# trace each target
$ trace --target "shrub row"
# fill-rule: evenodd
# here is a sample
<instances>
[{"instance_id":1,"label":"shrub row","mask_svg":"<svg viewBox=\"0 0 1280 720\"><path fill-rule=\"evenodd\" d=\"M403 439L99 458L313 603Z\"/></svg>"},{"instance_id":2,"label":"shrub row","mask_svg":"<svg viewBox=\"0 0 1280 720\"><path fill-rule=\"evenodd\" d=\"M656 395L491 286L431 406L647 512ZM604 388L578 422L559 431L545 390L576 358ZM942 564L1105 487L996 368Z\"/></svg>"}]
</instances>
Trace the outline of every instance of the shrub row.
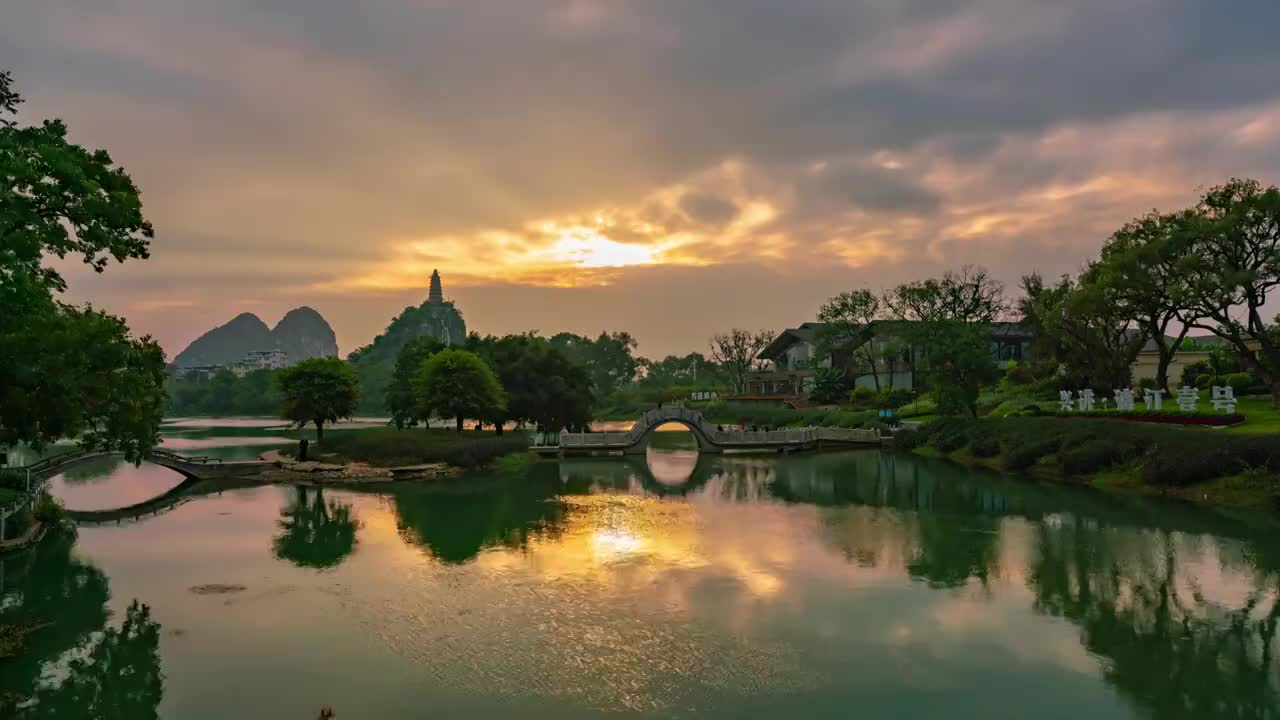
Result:
<instances>
[{"instance_id":1,"label":"shrub row","mask_svg":"<svg viewBox=\"0 0 1280 720\"><path fill-rule=\"evenodd\" d=\"M918 430L898 433L896 446L909 450L926 443L939 452L950 453L966 448L976 457L1002 456L1002 466L1013 471L1024 471L1048 457L1064 472L1073 475L1093 474L1140 460L1142 481L1155 486L1183 487L1256 468L1280 473L1280 436L1241 436L1154 425L1125 424L1084 417L1069 422L1053 417L1025 417L1017 418L944 418L928 423Z\"/></svg>"},{"instance_id":2,"label":"shrub row","mask_svg":"<svg viewBox=\"0 0 1280 720\"><path fill-rule=\"evenodd\" d=\"M798 409L763 403L711 403L704 408L705 416L713 422L727 424L741 424L749 426L784 427L796 427L817 426L851 428L867 427L877 419L875 413L870 411L856 411L838 408L808 408Z\"/></svg>"},{"instance_id":3,"label":"shrub row","mask_svg":"<svg viewBox=\"0 0 1280 720\"><path fill-rule=\"evenodd\" d=\"M913 391L906 389L882 390L878 392L870 388L864 387L858 387L850 392L850 401L855 408L876 409L897 409L911 402L915 397Z\"/></svg>"}]
</instances>

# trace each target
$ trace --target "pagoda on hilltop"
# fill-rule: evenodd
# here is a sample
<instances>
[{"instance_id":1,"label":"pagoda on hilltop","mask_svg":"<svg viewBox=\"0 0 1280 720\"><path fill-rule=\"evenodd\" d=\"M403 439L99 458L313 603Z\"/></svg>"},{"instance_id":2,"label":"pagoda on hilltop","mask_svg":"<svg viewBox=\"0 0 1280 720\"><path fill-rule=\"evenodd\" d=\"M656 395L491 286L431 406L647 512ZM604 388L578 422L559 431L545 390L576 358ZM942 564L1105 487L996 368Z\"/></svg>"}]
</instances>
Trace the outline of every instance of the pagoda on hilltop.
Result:
<instances>
[{"instance_id":1,"label":"pagoda on hilltop","mask_svg":"<svg viewBox=\"0 0 1280 720\"><path fill-rule=\"evenodd\" d=\"M441 275L438 270L433 270L430 280L427 301L418 308L417 326L413 336L431 336L448 345L460 345L465 342L467 331L461 314L452 301L446 301L443 294Z\"/></svg>"},{"instance_id":2,"label":"pagoda on hilltop","mask_svg":"<svg viewBox=\"0 0 1280 720\"><path fill-rule=\"evenodd\" d=\"M406 307L399 315L392 319L384 331L375 338L372 343L354 351L350 357L358 364L376 364L385 363L393 367L401 349L412 340L422 337L431 337L447 345L457 346L466 343L467 329L461 313L452 301L445 299L440 273L436 270L431 274L427 299L417 306Z\"/></svg>"},{"instance_id":3,"label":"pagoda on hilltop","mask_svg":"<svg viewBox=\"0 0 1280 720\"><path fill-rule=\"evenodd\" d=\"M428 303L435 304L441 304L444 302L442 288L441 278L438 270L433 270L430 280L428 299Z\"/></svg>"}]
</instances>

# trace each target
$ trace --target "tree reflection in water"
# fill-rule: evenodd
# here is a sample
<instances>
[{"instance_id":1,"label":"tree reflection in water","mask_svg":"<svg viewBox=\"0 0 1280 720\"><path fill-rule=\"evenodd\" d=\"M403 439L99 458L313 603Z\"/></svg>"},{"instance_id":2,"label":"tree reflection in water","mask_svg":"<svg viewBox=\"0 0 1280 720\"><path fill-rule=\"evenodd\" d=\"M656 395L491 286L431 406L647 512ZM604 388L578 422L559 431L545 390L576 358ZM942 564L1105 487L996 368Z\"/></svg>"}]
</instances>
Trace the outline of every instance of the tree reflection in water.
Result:
<instances>
[{"instance_id":1,"label":"tree reflection in water","mask_svg":"<svg viewBox=\"0 0 1280 720\"><path fill-rule=\"evenodd\" d=\"M73 556L74 533L56 532L29 552L6 560L0 622L31 628L17 656L0 662L0 692L10 698L24 699L20 705L4 708L5 716L22 720L42 718L93 718L103 720L155 718L164 691L159 654L159 624L151 618L149 608L135 600L129 607L120 628L108 627L108 582L103 572Z\"/></svg>"},{"instance_id":2,"label":"tree reflection in water","mask_svg":"<svg viewBox=\"0 0 1280 720\"><path fill-rule=\"evenodd\" d=\"M124 462L121 456L108 456L94 459L64 470L61 474L63 480L71 485L96 483L106 481L115 473Z\"/></svg>"},{"instance_id":3,"label":"tree reflection in water","mask_svg":"<svg viewBox=\"0 0 1280 720\"><path fill-rule=\"evenodd\" d=\"M1059 523L1042 523L1038 528L1038 548L1029 579L1038 611L1066 618L1080 627L1083 645L1102 660L1106 680L1160 718L1275 718L1280 711L1280 669L1275 664L1277 622L1280 618L1280 582L1275 571L1257 570L1251 590L1239 608L1208 601L1194 576L1178 576L1188 566L1178 558L1183 547L1167 532L1124 530L1069 519Z\"/></svg>"},{"instance_id":4,"label":"tree reflection in water","mask_svg":"<svg viewBox=\"0 0 1280 720\"><path fill-rule=\"evenodd\" d=\"M1005 516L1030 525L1032 533L1012 541L1026 544L1029 557L1021 574L1034 594L1034 611L1066 619L1080 628L1082 645L1101 662L1104 679L1155 718L1280 718L1280 668L1276 665L1277 627L1280 623L1280 555L1273 535L1205 509L1134 500L1001 477L907 457L855 453L781 465L771 490L781 499L838 507L822 517L832 540L851 561L870 566L899 559L908 574L942 588L995 577ZM1225 585L1241 591L1242 599L1211 599L1231 596ZM1205 572L1212 578L1212 588L1201 579Z\"/></svg>"},{"instance_id":5,"label":"tree reflection in water","mask_svg":"<svg viewBox=\"0 0 1280 720\"><path fill-rule=\"evenodd\" d=\"M522 549L535 534L558 536L568 510L559 499L561 487L555 466L533 467L528 475L515 479L492 478L430 487L426 486L408 487L399 490L393 495L400 535L409 542L424 547L436 558L446 563L461 564L473 560L485 547L496 546Z\"/></svg>"},{"instance_id":6,"label":"tree reflection in water","mask_svg":"<svg viewBox=\"0 0 1280 720\"><path fill-rule=\"evenodd\" d=\"M281 533L272 541L275 556L289 561L300 567L321 569L334 567L341 563L355 549L358 525L349 504L326 501L320 488L309 489L303 486L296 486L293 501L281 511Z\"/></svg>"}]
</instances>

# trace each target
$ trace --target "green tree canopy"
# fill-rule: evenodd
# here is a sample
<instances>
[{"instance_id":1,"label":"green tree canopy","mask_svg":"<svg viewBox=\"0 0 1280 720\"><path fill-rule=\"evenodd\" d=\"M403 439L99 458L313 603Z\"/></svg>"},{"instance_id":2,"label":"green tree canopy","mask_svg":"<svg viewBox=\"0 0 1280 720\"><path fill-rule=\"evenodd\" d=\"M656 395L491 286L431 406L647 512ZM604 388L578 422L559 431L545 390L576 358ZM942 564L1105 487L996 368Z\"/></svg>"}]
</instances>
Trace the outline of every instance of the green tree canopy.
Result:
<instances>
[{"instance_id":1,"label":"green tree canopy","mask_svg":"<svg viewBox=\"0 0 1280 720\"><path fill-rule=\"evenodd\" d=\"M1147 338L1145 327L1134 325L1133 318L1137 313L1117 287L1118 280L1105 281L1100 278L1104 272L1096 263L1077 278L1063 276L1054 286L1045 286L1036 280L1024 279L1024 285L1034 293L1020 304L1034 318L1042 337L1042 345L1052 348L1053 359L1067 367L1066 381L1081 387L1107 389L1127 387L1131 381L1131 367Z\"/></svg>"},{"instance_id":2,"label":"green tree canopy","mask_svg":"<svg viewBox=\"0 0 1280 720\"><path fill-rule=\"evenodd\" d=\"M411 427L421 422L425 423L430 417L418 415L418 404L413 385L416 374L421 367L424 361L447 346L429 335L408 340L401 349L396 359L391 381L386 390L386 408L391 413L392 419L397 428Z\"/></svg>"},{"instance_id":3,"label":"green tree canopy","mask_svg":"<svg viewBox=\"0 0 1280 720\"><path fill-rule=\"evenodd\" d=\"M611 395L635 379L640 363L633 353L638 343L628 332L603 332L595 339L569 333L560 333L549 338L551 345L563 353L574 363L585 368L590 378L596 395L600 397Z\"/></svg>"},{"instance_id":4,"label":"green tree canopy","mask_svg":"<svg viewBox=\"0 0 1280 720\"><path fill-rule=\"evenodd\" d=\"M143 218L139 191L124 170L115 166L106 150L91 151L67 141L68 129L60 119L45 120L37 125L19 127L14 119L21 98L11 87L11 75L0 71L0 233L5 251L0 257L0 286L9 290L30 288L31 284L15 282L21 277L48 291L62 291L67 285L59 272L44 263L50 255L63 258L71 254L81 255L85 263L101 273L111 259L148 258L149 241L153 236L152 226Z\"/></svg>"},{"instance_id":5,"label":"green tree canopy","mask_svg":"<svg viewBox=\"0 0 1280 720\"><path fill-rule=\"evenodd\" d=\"M1177 269L1180 257L1180 236L1186 231L1187 213L1160 214L1154 212L1130 222L1112 235L1103 248L1101 260L1094 271L1096 282L1104 289L1103 300L1123 309L1134 326L1144 338L1153 341L1159 355L1155 381L1160 388L1168 389L1168 370L1179 347L1192 326L1188 322L1198 318L1191 302L1188 276Z\"/></svg>"},{"instance_id":6,"label":"green tree canopy","mask_svg":"<svg viewBox=\"0 0 1280 720\"><path fill-rule=\"evenodd\" d=\"M0 72L0 308L0 444L29 443L37 447L60 437L75 437L86 446L121 450L134 461L158 442L158 428L163 408L164 352L148 337L134 338L123 320L88 307L80 309L57 301L54 295L67 287L62 274L45 263L51 257L81 256L84 263L101 273L111 259L147 258L152 228L143 218L138 188L104 150L91 151L67 141L67 127L59 120L46 120L36 125L18 126L15 116L22 98L13 90L9 73Z\"/></svg>"},{"instance_id":7,"label":"green tree canopy","mask_svg":"<svg viewBox=\"0 0 1280 720\"><path fill-rule=\"evenodd\" d=\"M817 335L818 346L823 353L853 358L871 373L877 391L881 390L879 362L881 358L874 337L873 324L885 318L884 308L880 297L866 288L842 293L828 300L820 309L818 319L823 325Z\"/></svg>"},{"instance_id":8,"label":"green tree canopy","mask_svg":"<svg viewBox=\"0 0 1280 720\"><path fill-rule=\"evenodd\" d=\"M359 395L359 382L356 372L345 362L337 358L312 358L276 373L276 382L283 398L282 416L301 425L314 422L317 430L317 442L323 442L323 424L334 422L341 418L349 418L354 414Z\"/></svg>"},{"instance_id":9,"label":"green tree canopy","mask_svg":"<svg viewBox=\"0 0 1280 720\"><path fill-rule=\"evenodd\" d=\"M1273 186L1263 187L1257 180L1233 179L1205 192L1197 205L1186 214L1177 240L1179 257L1175 269L1186 277L1188 301L1180 319L1193 327L1207 330L1222 338L1235 350L1245 365L1271 387L1273 402L1280 407L1280 333L1263 313L1270 293L1280 284L1280 188Z\"/></svg>"},{"instance_id":10,"label":"green tree canopy","mask_svg":"<svg viewBox=\"0 0 1280 720\"><path fill-rule=\"evenodd\" d=\"M505 411L506 397L492 369L476 354L464 350L450 349L435 353L421 365L415 377L415 393L418 400L418 417L428 417L432 414L456 419L457 430L461 432L464 420L469 418L488 422Z\"/></svg>"},{"instance_id":11,"label":"green tree canopy","mask_svg":"<svg viewBox=\"0 0 1280 720\"><path fill-rule=\"evenodd\" d=\"M546 430L583 427L590 422L593 400L592 385L587 369L574 363L547 340L532 334L500 337L471 335L467 343L467 349L477 354L493 368L506 395L507 401L504 409L495 417L490 419L500 430L502 421L514 421L520 424L531 422Z\"/></svg>"},{"instance_id":12,"label":"green tree canopy","mask_svg":"<svg viewBox=\"0 0 1280 720\"><path fill-rule=\"evenodd\" d=\"M940 277L901 285L886 294L883 300L893 318L902 321L901 332L909 343L924 352L928 382L937 399L939 411L944 414L976 414L977 399L982 385L993 382L999 377L991 354L990 343L991 325L1005 310L1002 284L991 278L985 270L967 267L957 273L949 272Z\"/></svg>"}]
</instances>

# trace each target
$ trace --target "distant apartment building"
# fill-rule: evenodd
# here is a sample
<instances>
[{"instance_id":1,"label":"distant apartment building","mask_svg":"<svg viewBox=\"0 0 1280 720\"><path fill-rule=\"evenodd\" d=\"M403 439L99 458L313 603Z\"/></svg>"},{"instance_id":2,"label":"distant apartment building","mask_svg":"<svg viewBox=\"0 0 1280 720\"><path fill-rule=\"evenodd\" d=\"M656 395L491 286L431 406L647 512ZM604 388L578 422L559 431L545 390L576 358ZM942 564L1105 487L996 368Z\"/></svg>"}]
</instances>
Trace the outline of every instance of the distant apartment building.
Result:
<instances>
[{"instance_id":1,"label":"distant apartment building","mask_svg":"<svg viewBox=\"0 0 1280 720\"><path fill-rule=\"evenodd\" d=\"M252 351L248 353L239 361L231 365L229 369L239 377L258 370L275 370L287 367L287 355L284 351L277 349L259 351Z\"/></svg>"},{"instance_id":2,"label":"distant apartment building","mask_svg":"<svg viewBox=\"0 0 1280 720\"><path fill-rule=\"evenodd\" d=\"M241 360L225 365L218 364L195 366L179 367L175 369L177 376L184 377L199 375L210 377L224 370L230 371L238 377L242 377L257 370L278 370L288 366L288 357L284 351L277 349L254 351L248 352Z\"/></svg>"}]
</instances>

